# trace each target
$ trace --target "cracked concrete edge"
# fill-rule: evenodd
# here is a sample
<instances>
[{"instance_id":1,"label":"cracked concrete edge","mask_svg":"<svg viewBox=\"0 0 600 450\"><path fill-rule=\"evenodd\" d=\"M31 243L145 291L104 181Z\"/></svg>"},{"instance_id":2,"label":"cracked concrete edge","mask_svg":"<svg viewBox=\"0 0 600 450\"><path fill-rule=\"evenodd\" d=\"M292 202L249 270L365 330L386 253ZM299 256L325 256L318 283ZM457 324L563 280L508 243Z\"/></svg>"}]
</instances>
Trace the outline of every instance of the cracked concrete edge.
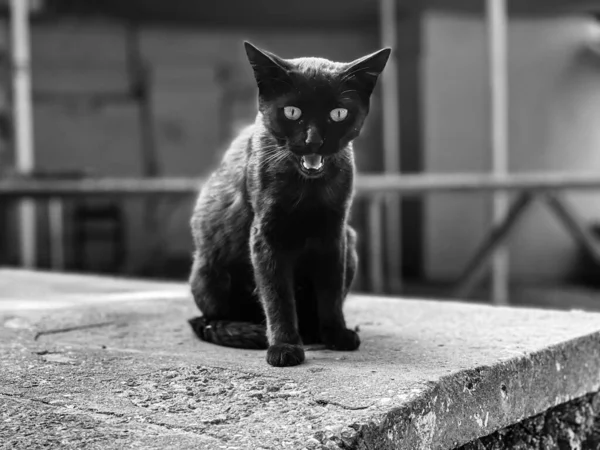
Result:
<instances>
[{"instance_id":1,"label":"cracked concrete edge","mask_svg":"<svg viewBox=\"0 0 600 450\"><path fill-rule=\"evenodd\" d=\"M416 398L403 406L360 423L350 424L351 433L316 433L315 438L324 445L336 444L340 447L353 450L366 450L370 449L387 450L406 448L417 450L446 450L455 448L536 415L558 405L600 390L600 333L595 333L489 366L484 366L459 372L445 377L436 383L429 383L429 388Z\"/></svg>"},{"instance_id":2,"label":"cracked concrete edge","mask_svg":"<svg viewBox=\"0 0 600 450\"><path fill-rule=\"evenodd\" d=\"M597 450L600 446L600 393L592 393L580 398L562 404L521 422L499 430L491 434L461 446L458 450L502 450L507 448L516 449L570 449Z\"/></svg>"}]
</instances>

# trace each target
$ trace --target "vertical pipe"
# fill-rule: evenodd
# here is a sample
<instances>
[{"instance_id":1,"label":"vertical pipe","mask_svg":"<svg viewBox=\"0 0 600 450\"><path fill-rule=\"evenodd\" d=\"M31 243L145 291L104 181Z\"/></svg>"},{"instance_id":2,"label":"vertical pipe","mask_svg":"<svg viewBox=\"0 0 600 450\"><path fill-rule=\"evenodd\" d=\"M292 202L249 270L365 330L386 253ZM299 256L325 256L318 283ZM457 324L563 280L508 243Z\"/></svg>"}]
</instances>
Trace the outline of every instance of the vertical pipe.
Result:
<instances>
[{"instance_id":1,"label":"vertical pipe","mask_svg":"<svg viewBox=\"0 0 600 450\"><path fill-rule=\"evenodd\" d=\"M380 0L380 17L381 39L382 46L389 47L393 49L386 66L381 76L383 112L383 132L384 172L389 173L400 173L400 115L399 98L397 49L397 0ZM401 229L401 198L395 195L386 198L386 221L384 230L386 253L387 278L392 292L399 292L402 287L402 252Z\"/></svg>"},{"instance_id":2,"label":"vertical pipe","mask_svg":"<svg viewBox=\"0 0 600 450\"><path fill-rule=\"evenodd\" d=\"M14 135L16 167L21 174L28 175L32 173L34 169L33 123L31 92L30 53L29 1L23 0L10 0L10 19L12 55L13 101L13 109L15 129ZM19 205L19 243L20 257L22 266L29 268L35 267L37 258L36 245L36 210L34 200L22 200Z\"/></svg>"},{"instance_id":3,"label":"vertical pipe","mask_svg":"<svg viewBox=\"0 0 600 450\"><path fill-rule=\"evenodd\" d=\"M154 115L151 86L151 78L150 67L144 59L142 49L141 35L138 24L134 22L128 22L126 30L127 62L130 82L133 96L139 107L140 151L142 171L142 178L154 178L159 176L161 171L158 157L153 125L154 121ZM160 200L150 197L142 200L144 230L146 244L145 248L146 256L142 270L146 270L151 267L150 264L155 264L162 259L161 252L160 230L158 212Z\"/></svg>"},{"instance_id":4,"label":"vertical pipe","mask_svg":"<svg viewBox=\"0 0 600 450\"><path fill-rule=\"evenodd\" d=\"M492 168L493 176L502 176L507 174L508 170L508 77L507 54L507 9L506 0L486 0L486 7L488 42L491 133ZM509 255L506 246L504 246L499 248L494 256L492 268L492 296L494 304L507 304L509 300ZM505 216L508 206L507 193L498 191L493 196L493 221L495 225Z\"/></svg>"},{"instance_id":5,"label":"vertical pipe","mask_svg":"<svg viewBox=\"0 0 600 450\"><path fill-rule=\"evenodd\" d=\"M143 58L141 46L141 37L137 24L133 23L128 23L126 30L127 62L128 71L132 94L139 107L140 141L143 177L155 177L159 176L160 168L156 146L153 126L154 122L153 105L151 95L151 79L150 68Z\"/></svg>"},{"instance_id":6,"label":"vertical pipe","mask_svg":"<svg viewBox=\"0 0 600 450\"><path fill-rule=\"evenodd\" d=\"M384 246L382 240L382 230L383 226L382 222L383 202L383 198L379 195L375 195L368 198L368 226L369 246L368 250L369 260L369 269L368 273L369 279L368 285L372 293L381 295L384 291L384 277L382 261L382 255L384 252Z\"/></svg>"},{"instance_id":7,"label":"vertical pipe","mask_svg":"<svg viewBox=\"0 0 600 450\"><path fill-rule=\"evenodd\" d=\"M64 215L63 200L60 198L50 198L48 202L49 218L50 252L51 266L53 270L60 271L64 271L65 267L64 222Z\"/></svg>"}]
</instances>

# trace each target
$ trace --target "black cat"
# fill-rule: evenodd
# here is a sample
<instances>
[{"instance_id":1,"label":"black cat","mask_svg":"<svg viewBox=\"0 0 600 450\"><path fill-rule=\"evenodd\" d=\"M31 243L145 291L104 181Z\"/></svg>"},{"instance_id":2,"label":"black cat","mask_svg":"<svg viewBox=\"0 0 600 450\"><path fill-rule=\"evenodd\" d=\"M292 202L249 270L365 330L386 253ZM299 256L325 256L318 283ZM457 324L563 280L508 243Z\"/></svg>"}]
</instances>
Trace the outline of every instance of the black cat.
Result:
<instances>
[{"instance_id":1,"label":"black cat","mask_svg":"<svg viewBox=\"0 0 600 450\"><path fill-rule=\"evenodd\" d=\"M192 294L203 316L189 320L196 334L205 341L232 347L267 349L266 361L273 366L292 366L304 362L303 344L321 343L334 350L355 350L361 345L357 332L347 329L342 310L343 302L350 288L357 267L356 234L347 222L353 191L354 166L352 142L359 134L369 109L370 96L392 50L386 48L350 63L340 63L318 58L283 59L245 42L245 48L258 85L259 111L254 124L242 131L227 151L220 166L202 187L191 222L196 249L190 279Z\"/></svg>"}]
</instances>

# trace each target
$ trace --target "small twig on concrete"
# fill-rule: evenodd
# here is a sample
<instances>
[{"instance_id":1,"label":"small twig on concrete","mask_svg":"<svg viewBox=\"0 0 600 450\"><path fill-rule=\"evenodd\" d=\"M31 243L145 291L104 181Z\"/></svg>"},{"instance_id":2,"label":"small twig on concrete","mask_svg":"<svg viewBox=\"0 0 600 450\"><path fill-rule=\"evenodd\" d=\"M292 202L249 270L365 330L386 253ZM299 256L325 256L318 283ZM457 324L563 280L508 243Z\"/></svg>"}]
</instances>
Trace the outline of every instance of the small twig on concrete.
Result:
<instances>
[{"instance_id":1,"label":"small twig on concrete","mask_svg":"<svg viewBox=\"0 0 600 450\"><path fill-rule=\"evenodd\" d=\"M321 406L332 405L348 410L363 410L369 408L369 406L350 406L344 405L334 401L331 401L323 399L318 399L314 402Z\"/></svg>"},{"instance_id":2,"label":"small twig on concrete","mask_svg":"<svg viewBox=\"0 0 600 450\"><path fill-rule=\"evenodd\" d=\"M44 355L51 354L55 354L60 352L52 352L48 350L40 350L42 351L37 351L33 352L34 354L42 356Z\"/></svg>"},{"instance_id":3,"label":"small twig on concrete","mask_svg":"<svg viewBox=\"0 0 600 450\"><path fill-rule=\"evenodd\" d=\"M103 327L108 326L115 324L114 320L109 322L105 322L76 326L67 327L55 329L41 331L37 333L34 337L34 341L40 337L46 335L63 333L87 329Z\"/></svg>"}]
</instances>

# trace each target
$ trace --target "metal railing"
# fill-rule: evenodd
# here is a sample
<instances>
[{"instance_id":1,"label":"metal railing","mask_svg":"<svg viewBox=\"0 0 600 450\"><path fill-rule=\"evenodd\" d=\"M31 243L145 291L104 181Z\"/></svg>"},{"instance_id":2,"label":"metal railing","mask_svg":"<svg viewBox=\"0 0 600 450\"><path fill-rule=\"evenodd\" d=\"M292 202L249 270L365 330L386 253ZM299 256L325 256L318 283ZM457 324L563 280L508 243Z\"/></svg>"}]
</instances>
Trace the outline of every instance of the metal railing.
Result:
<instances>
[{"instance_id":1,"label":"metal railing","mask_svg":"<svg viewBox=\"0 0 600 450\"><path fill-rule=\"evenodd\" d=\"M504 215L492 225L481 245L457 281L454 294L462 298L470 294L484 273L497 249L501 248L524 214L535 200L542 201L556 216L575 240L600 265L600 246L577 213L566 201L559 192L567 190L591 191L600 190L600 176L596 174L542 173L519 173L499 177L486 174L473 174L381 175L360 175L356 181L356 196L368 199L367 215L368 257L369 261L368 282L373 292L378 293L384 290L383 235L383 216L386 200L391 196L420 196L432 194L514 192L516 196ZM204 181L200 178L93 178L74 180L12 178L0 180L0 199L43 199L56 202L66 198L98 196L105 197L156 196L194 196Z\"/></svg>"},{"instance_id":2,"label":"metal railing","mask_svg":"<svg viewBox=\"0 0 600 450\"><path fill-rule=\"evenodd\" d=\"M583 174L551 173L522 173L503 176L495 176L487 174L436 174L414 175L361 175L357 177L355 186L357 196L369 196L377 194L395 194L405 196L414 196L432 193L439 193L509 191L586 190L600 190L600 175L596 173ZM196 194L203 182L203 178L179 177L144 178L115 178L93 177L81 179L57 179L49 178L9 177L0 180L0 197L26 198L74 197L87 196L141 196L153 194L172 195Z\"/></svg>"}]
</instances>

